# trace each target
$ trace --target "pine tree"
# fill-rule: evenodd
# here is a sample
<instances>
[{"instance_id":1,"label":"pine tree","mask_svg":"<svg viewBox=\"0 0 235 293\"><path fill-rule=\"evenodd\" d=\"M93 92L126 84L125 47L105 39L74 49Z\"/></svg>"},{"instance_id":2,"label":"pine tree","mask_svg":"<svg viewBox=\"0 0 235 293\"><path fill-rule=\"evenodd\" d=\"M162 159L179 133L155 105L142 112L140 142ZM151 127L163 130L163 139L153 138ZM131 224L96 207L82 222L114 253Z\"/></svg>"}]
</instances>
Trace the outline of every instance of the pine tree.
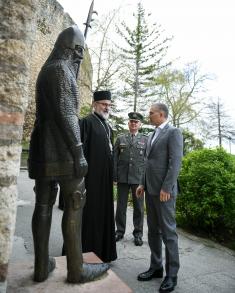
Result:
<instances>
[{"instance_id":1,"label":"pine tree","mask_svg":"<svg viewBox=\"0 0 235 293\"><path fill-rule=\"evenodd\" d=\"M168 49L168 44L171 39L169 38L162 38L162 31L160 31L160 27L155 22L150 26L147 21L146 13L141 3L138 3L137 8L137 13L132 15L136 18L136 22L135 26L132 30L124 21L118 29L119 34L125 42L125 47L118 47L122 50L123 65L123 71L121 75L121 79L124 83L123 88L120 92L126 102L132 107L133 111L143 111L147 105L148 98L152 95L151 86L150 88L152 78L157 71L168 65L169 64L162 64ZM147 15L149 18L152 14Z\"/></svg>"}]
</instances>

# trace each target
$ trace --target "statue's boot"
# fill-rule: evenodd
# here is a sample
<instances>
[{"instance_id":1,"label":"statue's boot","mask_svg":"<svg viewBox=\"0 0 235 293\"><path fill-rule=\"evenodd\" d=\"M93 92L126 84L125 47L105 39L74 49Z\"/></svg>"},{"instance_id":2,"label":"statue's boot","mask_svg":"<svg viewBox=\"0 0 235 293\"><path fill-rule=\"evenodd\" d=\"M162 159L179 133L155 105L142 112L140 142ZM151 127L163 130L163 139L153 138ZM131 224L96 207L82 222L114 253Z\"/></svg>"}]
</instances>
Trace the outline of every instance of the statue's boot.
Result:
<instances>
[{"instance_id":1,"label":"statue's boot","mask_svg":"<svg viewBox=\"0 0 235 293\"><path fill-rule=\"evenodd\" d=\"M49 274L55 267L55 259L50 257L49 256L48 251L49 233L50 235L51 220L52 206L46 205L42 205L36 204L33 216L32 223L32 227L34 243L35 256L34 275L34 281L38 282L42 282L47 279Z\"/></svg>"},{"instance_id":2,"label":"statue's boot","mask_svg":"<svg viewBox=\"0 0 235 293\"><path fill-rule=\"evenodd\" d=\"M64 248L66 252L68 273L67 274L67 281L70 283L82 283L92 281L101 277L109 269L109 265L104 263L98 264L83 264L82 247L81 235L82 223L82 216L83 208L85 204L86 198L84 179L80 179L82 180L77 181L75 186L73 190L69 190L73 187L72 184L66 186L62 185L62 192L63 192L65 201L64 212L62 220L62 228L64 240Z\"/></svg>"},{"instance_id":3,"label":"statue's boot","mask_svg":"<svg viewBox=\"0 0 235 293\"><path fill-rule=\"evenodd\" d=\"M46 270L44 266L43 269L35 268L34 273L34 281L37 282L41 282L45 281L48 277L49 274L54 270L56 266L56 262L54 258L53 257L49 257L48 266L47 264L47 268Z\"/></svg>"},{"instance_id":4,"label":"statue's boot","mask_svg":"<svg viewBox=\"0 0 235 293\"><path fill-rule=\"evenodd\" d=\"M99 263L93 264L87 263L83 263L83 268L81 276L81 282L83 283L96 280L97 279L103 276L107 271L110 267L109 264L105 263Z\"/></svg>"},{"instance_id":5,"label":"statue's boot","mask_svg":"<svg viewBox=\"0 0 235 293\"><path fill-rule=\"evenodd\" d=\"M82 270L80 276L78 274L74 276L68 274L67 281L70 283L84 283L94 281L103 277L109 268L109 264L105 263L98 263L92 264L94 263L83 263Z\"/></svg>"},{"instance_id":6,"label":"statue's boot","mask_svg":"<svg viewBox=\"0 0 235 293\"><path fill-rule=\"evenodd\" d=\"M36 182L36 199L39 199L36 203L32 219L32 229L33 235L35 256L34 267L34 275L33 279L37 282L41 282L45 281L48 277L49 273L53 271L55 267L55 259L50 257L49 256L49 238L51 225L52 215L52 210L55 199L56 198L57 190L52 183L48 184L46 183ZM50 199L47 204L41 204L39 201L44 197Z\"/></svg>"}]
</instances>

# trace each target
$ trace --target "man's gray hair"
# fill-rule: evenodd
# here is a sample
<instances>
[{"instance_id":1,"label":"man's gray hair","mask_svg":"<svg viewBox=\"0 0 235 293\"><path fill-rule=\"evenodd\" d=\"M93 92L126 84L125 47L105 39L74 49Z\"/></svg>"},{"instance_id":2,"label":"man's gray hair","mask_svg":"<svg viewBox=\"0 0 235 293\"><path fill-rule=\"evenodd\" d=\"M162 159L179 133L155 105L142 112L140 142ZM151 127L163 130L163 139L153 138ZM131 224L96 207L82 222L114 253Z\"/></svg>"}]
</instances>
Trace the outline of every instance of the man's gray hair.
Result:
<instances>
[{"instance_id":1,"label":"man's gray hair","mask_svg":"<svg viewBox=\"0 0 235 293\"><path fill-rule=\"evenodd\" d=\"M152 105L155 109L156 108L161 111L164 112L165 116L165 118L168 118L169 111L167 106L165 104L161 103L155 103Z\"/></svg>"}]
</instances>

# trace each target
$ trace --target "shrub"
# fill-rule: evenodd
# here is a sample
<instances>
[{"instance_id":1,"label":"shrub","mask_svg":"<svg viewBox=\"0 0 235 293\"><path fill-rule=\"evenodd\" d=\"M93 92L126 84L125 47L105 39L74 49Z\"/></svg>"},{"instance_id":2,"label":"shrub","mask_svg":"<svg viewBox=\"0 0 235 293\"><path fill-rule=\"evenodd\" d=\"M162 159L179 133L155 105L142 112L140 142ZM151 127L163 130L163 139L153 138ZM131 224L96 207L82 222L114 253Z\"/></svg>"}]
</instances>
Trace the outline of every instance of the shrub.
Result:
<instances>
[{"instance_id":1,"label":"shrub","mask_svg":"<svg viewBox=\"0 0 235 293\"><path fill-rule=\"evenodd\" d=\"M192 228L198 231L203 231L214 235L219 240L232 239L235 235L235 160L233 156L227 153L223 149L219 148L214 150L210 149L205 149L194 151L186 155L183 159L182 167L179 179L181 192L177 200L177 218L178 224L184 227Z\"/></svg>"}]
</instances>

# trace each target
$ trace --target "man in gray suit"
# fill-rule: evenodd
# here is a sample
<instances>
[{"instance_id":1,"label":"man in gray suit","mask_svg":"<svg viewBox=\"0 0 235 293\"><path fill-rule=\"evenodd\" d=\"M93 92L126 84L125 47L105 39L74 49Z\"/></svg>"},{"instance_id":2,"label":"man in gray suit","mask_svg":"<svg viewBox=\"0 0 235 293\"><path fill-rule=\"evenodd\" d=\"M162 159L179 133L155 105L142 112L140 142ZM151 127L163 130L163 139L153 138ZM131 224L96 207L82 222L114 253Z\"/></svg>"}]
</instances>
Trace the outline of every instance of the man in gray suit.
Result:
<instances>
[{"instance_id":1,"label":"man in gray suit","mask_svg":"<svg viewBox=\"0 0 235 293\"><path fill-rule=\"evenodd\" d=\"M179 174L183 152L183 139L180 130L168 124L167 120L168 116L168 109L165 104L157 103L151 106L149 114L151 124L156 126L155 131L150 135L147 143L146 154L145 170L141 185L138 186L136 193L137 197L142 197L145 190L146 194L147 224L148 224L148 240L151 252L150 266L149 270L138 275L138 281L147 281L153 278L163 278L162 250L162 240L165 245L165 257L166 261L165 265L166 275L159 289L160 292L172 292L177 284L177 275L179 267L178 237L176 231L175 211L176 197L178 191L177 178Z\"/></svg>"}]
</instances>

